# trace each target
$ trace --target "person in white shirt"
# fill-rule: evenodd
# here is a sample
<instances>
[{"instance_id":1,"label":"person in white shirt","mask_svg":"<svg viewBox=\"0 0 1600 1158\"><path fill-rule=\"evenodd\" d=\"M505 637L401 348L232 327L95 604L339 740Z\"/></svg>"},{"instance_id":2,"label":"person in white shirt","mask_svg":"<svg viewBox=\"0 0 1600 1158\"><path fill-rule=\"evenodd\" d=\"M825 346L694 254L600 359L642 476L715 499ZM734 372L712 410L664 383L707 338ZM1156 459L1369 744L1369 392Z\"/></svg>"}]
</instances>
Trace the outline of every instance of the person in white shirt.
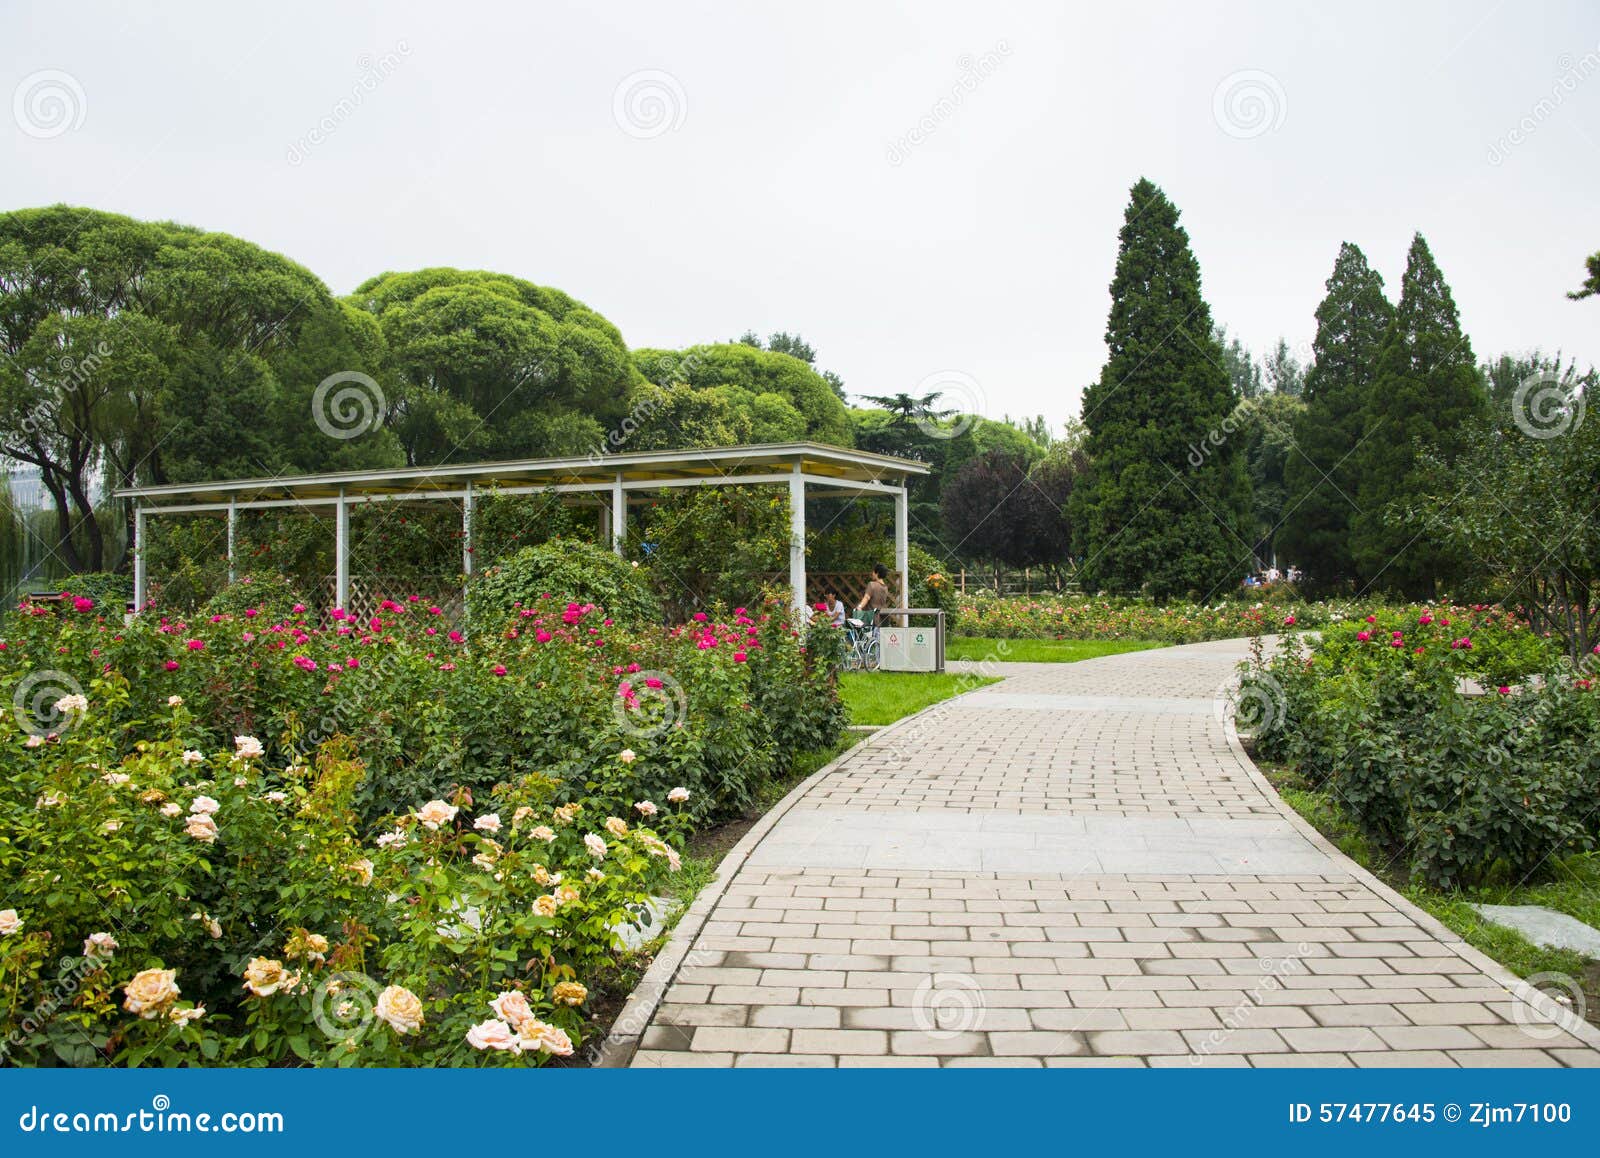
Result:
<instances>
[{"instance_id":1,"label":"person in white shirt","mask_svg":"<svg viewBox=\"0 0 1600 1158\"><path fill-rule=\"evenodd\" d=\"M830 587L825 593L828 612L833 626L841 629L845 626L847 615L847 610L836 589Z\"/></svg>"}]
</instances>

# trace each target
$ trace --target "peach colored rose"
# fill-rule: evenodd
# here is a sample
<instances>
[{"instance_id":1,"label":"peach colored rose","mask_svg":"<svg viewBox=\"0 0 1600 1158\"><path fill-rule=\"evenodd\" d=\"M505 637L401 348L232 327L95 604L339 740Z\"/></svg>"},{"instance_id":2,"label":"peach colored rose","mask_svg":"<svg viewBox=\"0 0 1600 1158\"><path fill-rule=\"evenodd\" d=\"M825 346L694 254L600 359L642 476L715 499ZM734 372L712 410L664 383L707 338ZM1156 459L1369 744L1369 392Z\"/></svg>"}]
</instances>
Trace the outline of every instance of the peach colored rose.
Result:
<instances>
[{"instance_id":1,"label":"peach colored rose","mask_svg":"<svg viewBox=\"0 0 1600 1158\"><path fill-rule=\"evenodd\" d=\"M587 988L579 982L565 981L557 984L552 991L552 1000L557 1004L572 1006L578 1006L583 1004L587 997Z\"/></svg>"},{"instance_id":2,"label":"peach colored rose","mask_svg":"<svg viewBox=\"0 0 1600 1158\"><path fill-rule=\"evenodd\" d=\"M520 991L513 990L500 993L489 1005L495 1014L513 1027L519 1026L533 1014L525 995Z\"/></svg>"},{"instance_id":3,"label":"peach colored rose","mask_svg":"<svg viewBox=\"0 0 1600 1158\"><path fill-rule=\"evenodd\" d=\"M519 1044L509 1025L503 1020L489 1019L475 1025L466 1034L467 1043L479 1050L491 1049L496 1050L515 1051L519 1050Z\"/></svg>"},{"instance_id":4,"label":"peach colored rose","mask_svg":"<svg viewBox=\"0 0 1600 1158\"><path fill-rule=\"evenodd\" d=\"M414 814L417 820L430 830L437 830L442 826L453 821L459 809L441 800L433 800L426 804Z\"/></svg>"},{"instance_id":5,"label":"peach colored rose","mask_svg":"<svg viewBox=\"0 0 1600 1158\"><path fill-rule=\"evenodd\" d=\"M0 910L0 935L10 936L20 931L24 923L15 909Z\"/></svg>"},{"instance_id":6,"label":"peach colored rose","mask_svg":"<svg viewBox=\"0 0 1600 1158\"><path fill-rule=\"evenodd\" d=\"M299 979L296 975L288 972L281 961L256 956L250 960L244 973L244 988L256 997L269 997L281 991L292 991Z\"/></svg>"},{"instance_id":7,"label":"peach colored rose","mask_svg":"<svg viewBox=\"0 0 1600 1158\"><path fill-rule=\"evenodd\" d=\"M143 1019L153 1019L162 1015L182 992L175 982L176 970L153 968L138 972L124 988L125 997L123 1008Z\"/></svg>"},{"instance_id":8,"label":"peach colored rose","mask_svg":"<svg viewBox=\"0 0 1600 1158\"><path fill-rule=\"evenodd\" d=\"M406 988L391 984L381 992L374 1006L375 1015L388 1024L398 1033L403 1035L419 1032L424 1020L424 1012L419 998Z\"/></svg>"}]
</instances>

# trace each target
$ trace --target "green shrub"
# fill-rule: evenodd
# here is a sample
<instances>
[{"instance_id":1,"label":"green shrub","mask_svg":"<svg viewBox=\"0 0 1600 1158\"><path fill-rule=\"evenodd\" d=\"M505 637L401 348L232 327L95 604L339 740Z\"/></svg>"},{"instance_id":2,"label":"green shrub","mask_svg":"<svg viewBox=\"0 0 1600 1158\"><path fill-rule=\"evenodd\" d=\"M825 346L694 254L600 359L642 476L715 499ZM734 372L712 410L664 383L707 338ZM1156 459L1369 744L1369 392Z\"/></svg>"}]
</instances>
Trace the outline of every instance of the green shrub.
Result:
<instances>
[{"instance_id":1,"label":"green shrub","mask_svg":"<svg viewBox=\"0 0 1600 1158\"><path fill-rule=\"evenodd\" d=\"M225 586L196 612L199 617L219 615L244 617L247 612L254 612L249 618L261 618L268 623L302 614L305 610L304 597L286 576L263 572L243 575L235 583Z\"/></svg>"},{"instance_id":2,"label":"green shrub","mask_svg":"<svg viewBox=\"0 0 1600 1158\"><path fill-rule=\"evenodd\" d=\"M554 539L549 542L525 548L475 576L469 586L468 602L471 615L481 623L494 623L519 608L539 607L543 600L594 604L619 624L636 625L661 622L661 607L640 567L591 542L572 539Z\"/></svg>"}]
</instances>

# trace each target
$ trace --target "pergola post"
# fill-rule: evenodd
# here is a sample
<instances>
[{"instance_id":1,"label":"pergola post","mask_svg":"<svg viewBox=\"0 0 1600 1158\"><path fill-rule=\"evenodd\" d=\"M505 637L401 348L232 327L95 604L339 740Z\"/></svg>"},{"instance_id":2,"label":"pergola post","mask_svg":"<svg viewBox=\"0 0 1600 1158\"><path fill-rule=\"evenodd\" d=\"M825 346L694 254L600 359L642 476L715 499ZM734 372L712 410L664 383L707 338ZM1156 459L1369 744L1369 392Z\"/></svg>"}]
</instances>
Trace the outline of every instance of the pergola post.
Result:
<instances>
[{"instance_id":1,"label":"pergola post","mask_svg":"<svg viewBox=\"0 0 1600 1158\"><path fill-rule=\"evenodd\" d=\"M146 520L145 509L137 504L134 511L134 531L133 588L134 610L136 614L143 610L146 600L147 571L146 566Z\"/></svg>"},{"instance_id":2,"label":"pergola post","mask_svg":"<svg viewBox=\"0 0 1600 1158\"><path fill-rule=\"evenodd\" d=\"M910 607L908 523L908 490L903 485L895 490L895 566L900 576L900 593L899 606Z\"/></svg>"},{"instance_id":3,"label":"pergola post","mask_svg":"<svg viewBox=\"0 0 1600 1158\"><path fill-rule=\"evenodd\" d=\"M237 512L237 501L235 497L230 496L227 517L227 534L226 538L227 546L228 582L231 584L236 582L236 568L235 555Z\"/></svg>"},{"instance_id":4,"label":"pergola post","mask_svg":"<svg viewBox=\"0 0 1600 1158\"><path fill-rule=\"evenodd\" d=\"M790 536L789 576L793 607L803 622L807 606L805 542L805 482L801 464L796 462L789 480Z\"/></svg>"},{"instance_id":5,"label":"pergola post","mask_svg":"<svg viewBox=\"0 0 1600 1158\"><path fill-rule=\"evenodd\" d=\"M624 555L627 529L627 499L623 473L619 471L615 476L612 487L610 529L613 549L619 557Z\"/></svg>"},{"instance_id":6,"label":"pergola post","mask_svg":"<svg viewBox=\"0 0 1600 1158\"><path fill-rule=\"evenodd\" d=\"M468 480L465 485L462 503L462 570L464 575L469 576L473 573L473 534L474 494L472 481Z\"/></svg>"},{"instance_id":7,"label":"pergola post","mask_svg":"<svg viewBox=\"0 0 1600 1158\"><path fill-rule=\"evenodd\" d=\"M335 508L335 540L336 572L335 605L337 609L347 609L349 594L349 522L348 507L344 489L341 486Z\"/></svg>"}]
</instances>

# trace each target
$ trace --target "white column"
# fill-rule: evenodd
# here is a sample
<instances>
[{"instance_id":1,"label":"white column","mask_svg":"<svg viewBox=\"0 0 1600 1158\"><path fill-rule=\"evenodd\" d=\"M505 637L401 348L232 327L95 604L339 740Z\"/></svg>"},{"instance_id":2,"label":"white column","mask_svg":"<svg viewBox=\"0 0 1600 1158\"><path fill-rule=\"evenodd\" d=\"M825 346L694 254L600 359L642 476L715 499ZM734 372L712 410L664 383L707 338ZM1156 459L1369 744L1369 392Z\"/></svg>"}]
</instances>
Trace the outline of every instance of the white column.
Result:
<instances>
[{"instance_id":1,"label":"white column","mask_svg":"<svg viewBox=\"0 0 1600 1158\"><path fill-rule=\"evenodd\" d=\"M144 610L147 595L146 590L147 584L145 552L146 548L146 517L144 509L136 505L134 515L134 558L133 562L134 582L133 596L135 614Z\"/></svg>"},{"instance_id":2,"label":"white column","mask_svg":"<svg viewBox=\"0 0 1600 1158\"><path fill-rule=\"evenodd\" d=\"M803 623L807 606L806 589L805 532L805 484L800 464L796 463L789 480L790 520L790 544L789 575L793 606Z\"/></svg>"},{"instance_id":3,"label":"white column","mask_svg":"<svg viewBox=\"0 0 1600 1158\"><path fill-rule=\"evenodd\" d=\"M617 555L622 556L625 548L627 529L627 504L626 493L623 486L624 479L622 473L618 472L614 479L612 487L612 501L610 527L613 549Z\"/></svg>"},{"instance_id":4,"label":"white column","mask_svg":"<svg viewBox=\"0 0 1600 1158\"><path fill-rule=\"evenodd\" d=\"M599 515L598 519L599 541L604 544L612 543L611 524L611 508L603 500L598 507Z\"/></svg>"},{"instance_id":5,"label":"white column","mask_svg":"<svg viewBox=\"0 0 1600 1158\"><path fill-rule=\"evenodd\" d=\"M337 608L348 610L347 606L349 595L349 562L348 558L349 546L349 530L348 507L342 487L336 505L335 537L336 577L335 603Z\"/></svg>"},{"instance_id":6,"label":"white column","mask_svg":"<svg viewBox=\"0 0 1600 1158\"><path fill-rule=\"evenodd\" d=\"M472 481L469 479L465 484L462 513L462 566L463 574L469 576L473 573L473 534L474 494Z\"/></svg>"},{"instance_id":7,"label":"white column","mask_svg":"<svg viewBox=\"0 0 1600 1158\"><path fill-rule=\"evenodd\" d=\"M899 606L906 607L910 605L909 587L908 498L906 486L902 486L895 492L895 566L900 576Z\"/></svg>"},{"instance_id":8,"label":"white column","mask_svg":"<svg viewBox=\"0 0 1600 1158\"><path fill-rule=\"evenodd\" d=\"M237 510L235 497L230 496L227 517L227 545L228 579L230 585L236 581L236 569L235 554Z\"/></svg>"}]
</instances>

